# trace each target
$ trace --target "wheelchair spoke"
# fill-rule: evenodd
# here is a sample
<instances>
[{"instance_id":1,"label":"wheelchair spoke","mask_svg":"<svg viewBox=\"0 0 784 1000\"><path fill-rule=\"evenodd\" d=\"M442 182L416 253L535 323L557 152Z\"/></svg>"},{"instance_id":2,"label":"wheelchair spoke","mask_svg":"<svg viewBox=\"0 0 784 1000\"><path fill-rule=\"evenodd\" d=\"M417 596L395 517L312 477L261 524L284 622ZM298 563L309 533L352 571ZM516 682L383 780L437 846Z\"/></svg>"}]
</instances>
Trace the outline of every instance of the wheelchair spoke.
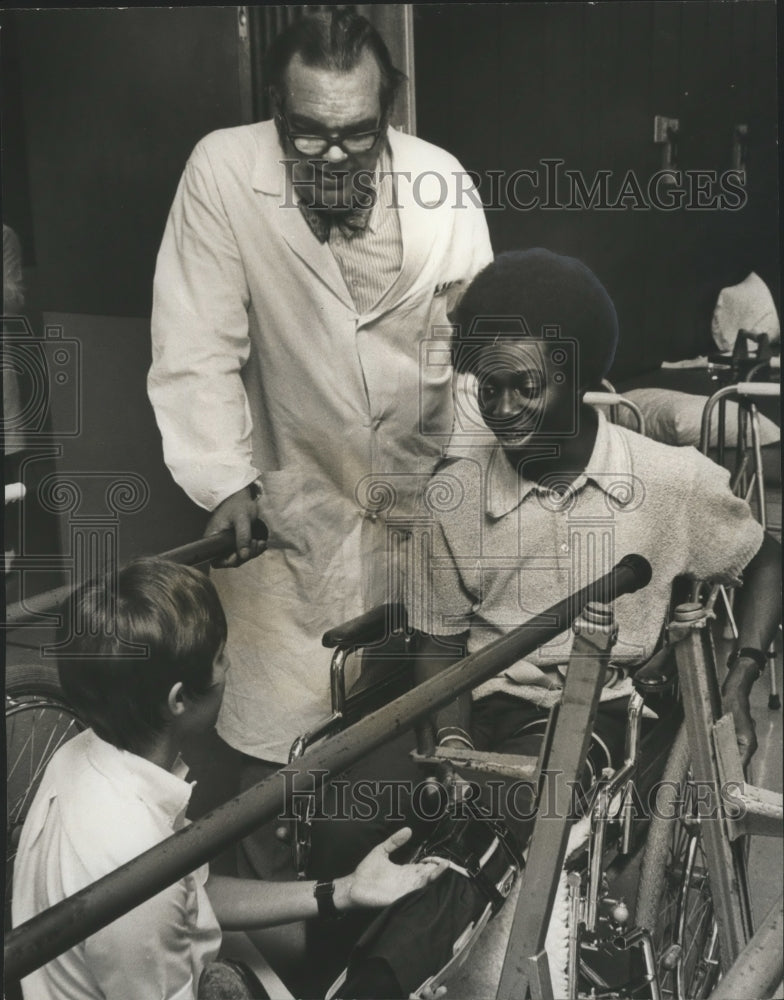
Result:
<instances>
[{"instance_id":1,"label":"wheelchair spoke","mask_svg":"<svg viewBox=\"0 0 784 1000\"><path fill-rule=\"evenodd\" d=\"M63 705L54 700L43 697L34 697L21 701L11 701L7 716L6 746L9 768L7 781L8 799L7 826L10 848L13 828L22 823L32 797L37 789L41 777L49 761L56 751L82 728L73 713Z\"/></svg>"}]
</instances>

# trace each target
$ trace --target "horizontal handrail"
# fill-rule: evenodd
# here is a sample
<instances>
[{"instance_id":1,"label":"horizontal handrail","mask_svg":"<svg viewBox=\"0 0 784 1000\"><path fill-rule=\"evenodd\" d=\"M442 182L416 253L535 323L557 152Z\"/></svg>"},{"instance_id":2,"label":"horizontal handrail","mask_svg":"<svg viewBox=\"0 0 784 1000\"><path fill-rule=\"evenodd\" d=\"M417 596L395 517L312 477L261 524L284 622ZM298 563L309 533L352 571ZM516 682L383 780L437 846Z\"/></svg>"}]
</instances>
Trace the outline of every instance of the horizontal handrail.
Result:
<instances>
[{"instance_id":1,"label":"horizontal handrail","mask_svg":"<svg viewBox=\"0 0 784 1000\"><path fill-rule=\"evenodd\" d=\"M159 558L186 565L196 565L212 560L226 557L235 550L235 535L233 529L226 529L159 554ZM41 616L55 611L64 604L74 589L73 584L67 584L44 592L33 597L16 602L8 606L5 617L4 626L8 628L29 624L48 624L39 620ZM253 539L265 541L268 536L266 525L257 519L252 526Z\"/></svg>"},{"instance_id":2,"label":"horizontal handrail","mask_svg":"<svg viewBox=\"0 0 784 1000\"><path fill-rule=\"evenodd\" d=\"M648 585L651 567L643 557L631 555L621 560L609 573L530 620L346 729L306 751L302 757L99 880L24 923L5 936L5 982L18 980L180 879L276 815L295 792L311 792L316 775L339 772L430 713L503 670L569 628L583 607L591 601L607 602Z\"/></svg>"}]
</instances>

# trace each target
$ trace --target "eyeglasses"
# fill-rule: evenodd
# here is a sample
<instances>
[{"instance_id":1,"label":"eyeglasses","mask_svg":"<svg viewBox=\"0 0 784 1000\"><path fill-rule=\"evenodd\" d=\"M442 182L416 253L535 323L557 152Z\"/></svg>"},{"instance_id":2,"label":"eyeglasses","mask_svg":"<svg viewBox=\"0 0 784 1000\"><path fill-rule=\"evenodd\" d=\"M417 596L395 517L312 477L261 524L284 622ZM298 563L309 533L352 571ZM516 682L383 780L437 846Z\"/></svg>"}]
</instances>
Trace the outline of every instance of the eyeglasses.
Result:
<instances>
[{"instance_id":1,"label":"eyeglasses","mask_svg":"<svg viewBox=\"0 0 784 1000\"><path fill-rule=\"evenodd\" d=\"M331 147L336 146L347 155L366 153L373 149L383 129L379 128L370 131L349 133L341 132L332 134L328 136L293 133L283 112L278 111L278 115L283 125L285 133L297 151L305 155L319 157L326 153Z\"/></svg>"}]
</instances>

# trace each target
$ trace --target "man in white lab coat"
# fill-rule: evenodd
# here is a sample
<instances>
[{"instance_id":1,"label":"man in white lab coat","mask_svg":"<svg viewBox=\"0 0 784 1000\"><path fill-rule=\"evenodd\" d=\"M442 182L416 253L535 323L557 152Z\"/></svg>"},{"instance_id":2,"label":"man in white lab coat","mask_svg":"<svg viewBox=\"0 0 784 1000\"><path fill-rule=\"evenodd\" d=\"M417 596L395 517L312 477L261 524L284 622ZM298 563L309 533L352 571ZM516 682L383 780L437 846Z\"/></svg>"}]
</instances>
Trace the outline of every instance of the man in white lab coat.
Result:
<instances>
[{"instance_id":1,"label":"man in white lab coat","mask_svg":"<svg viewBox=\"0 0 784 1000\"><path fill-rule=\"evenodd\" d=\"M447 313L472 276L492 258L484 212L466 173L449 153L386 125L399 78L383 43L365 19L344 10L300 20L276 41L269 64L275 120L214 132L199 142L188 162L170 213L157 263L152 321L153 357L148 388L163 438L165 459L175 479L195 502L212 512L207 530L236 529L238 567L213 574L230 622L231 663L218 731L231 746L263 761L284 762L293 738L311 727L329 711L329 659L319 640L324 629L391 598L388 524L411 510L415 491L435 465L452 426L451 369L443 344ZM256 560L248 526L256 515L268 523L268 550Z\"/></svg>"}]
</instances>

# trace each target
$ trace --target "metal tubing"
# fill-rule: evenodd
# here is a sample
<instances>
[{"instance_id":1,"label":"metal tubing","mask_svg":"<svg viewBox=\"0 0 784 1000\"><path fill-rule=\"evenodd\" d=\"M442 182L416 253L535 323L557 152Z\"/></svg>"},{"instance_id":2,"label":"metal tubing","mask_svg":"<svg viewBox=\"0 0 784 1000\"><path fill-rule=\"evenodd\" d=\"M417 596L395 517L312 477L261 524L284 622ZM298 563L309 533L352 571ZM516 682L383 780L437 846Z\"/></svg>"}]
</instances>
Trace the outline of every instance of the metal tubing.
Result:
<instances>
[{"instance_id":1,"label":"metal tubing","mask_svg":"<svg viewBox=\"0 0 784 1000\"><path fill-rule=\"evenodd\" d=\"M569 924L568 965L567 978L569 1000L578 1000L578 989L580 918L581 901L580 897L581 879L578 872L569 872L567 876L569 908L570 913Z\"/></svg>"},{"instance_id":2,"label":"metal tubing","mask_svg":"<svg viewBox=\"0 0 784 1000\"><path fill-rule=\"evenodd\" d=\"M702 452L707 454L710 446L710 442L711 420L714 407L727 397L736 394L737 390L735 385L730 385L717 390L708 400L705 405L703 411L701 425L700 448ZM719 447L721 452L723 434L721 433L724 427L720 427L719 432ZM720 409L720 423L721 421L722 413Z\"/></svg>"},{"instance_id":3,"label":"metal tubing","mask_svg":"<svg viewBox=\"0 0 784 1000\"><path fill-rule=\"evenodd\" d=\"M603 865L603 856L605 833L610 800L606 786L602 786L599 790L596 803L591 816L591 836L589 840L589 860L586 893L585 916L585 924L587 931L595 932L598 909L598 894L600 890Z\"/></svg>"},{"instance_id":4,"label":"metal tubing","mask_svg":"<svg viewBox=\"0 0 784 1000\"><path fill-rule=\"evenodd\" d=\"M650 932L646 928L637 927L632 929L627 933L616 936L613 943L618 949L628 950L640 944L646 968L645 981L649 987L651 995L651 1000L660 1000L660 989L656 967L656 960Z\"/></svg>"},{"instance_id":5,"label":"metal tubing","mask_svg":"<svg viewBox=\"0 0 784 1000\"><path fill-rule=\"evenodd\" d=\"M645 436L645 420L643 412L634 401L618 393L601 391L590 391L583 394L583 402L594 407L609 407L611 411L611 419L613 423L617 422L616 416L618 407L625 408L631 411L637 423L637 432Z\"/></svg>"},{"instance_id":6,"label":"metal tubing","mask_svg":"<svg viewBox=\"0 0 784 1000\"><path fill-rule=\"evenodd\" d=\"M55 621L41 621L41 616L56 611L69 597L74 589L74 584L68 584L50 590L25 600L9 605L6 611L4 627L10 628L27 624L56 625ZM235 541L233 529L226 529L160 554L159 558L186 565L195 565L219 558L225 557L234 551ZM267 540L267 528L262 522L256 521L253 525L253 537L257 540Z\"/></svg>"},{"instance_id":7,"label":"metal tubing","mask_svg":"<svg viewBox=\"0 0 784 1000\"><path fill-rule=\"evenodd\" d=\"M333 714L342 717L345 707L346 696L345 691L345 663L351 650L339 646L332 655L330 670L330 677L331 699Z\"/></svg>"},{"instance_id":8,"label":"metal tubing","mask_svg":"<svg viewBox=\"0 0 784 1000\"><path fill-rule=\"evenodd\" d=\"M757 491L757 502L760 522L764 530L767 530L766 494L764 480L759 413L756 406L752 403L749 407L750 411L749 416L752 430L751 435L755 467L753 477L756 483Z\"/></svg>"},{"instance_id":9,"label":"metal tubing","mask_svg":"<svg viewBox=\"0 0 784 1000\"><path fill-rule=\"evenodd\" d=\"M618 791L635 773L639 754L639 742L644 701L636 690L630 698L627 714L628 719L626 737L625 760L607 784L600 787L591 817L591 836L589 844L589 865L586 895L586 910L585 923L588 930L595 931L598 909L598 898L603 870L603 859L606 830L612 799ZM622 816L623 830L622 853L628 853L631 835L631 824L626 822L626 816L631 817L624 801Z\"/></svg>"},{"instance_id":10,"label":"metal tubing","mask_svg":"<svg viewBox=\"0 0 784 1000\"><path fill-rule=\"evenodd\" d=\"M750 936L750 915L745 905L744 874L743 866L738 865L724 831L724 819L719 791L721 783L713 742L713 726L721 714L721 699L710 637L704 614L690 605L679 605L670 626L670 638L674 645L684 707L685 723L691 759L692 777L702 795L701 803L710 817L701 827L708 872L720 937L722 965L725 969L733 962Z\"/></svg>"},{"instance_id":11,"label":"metal tubing","mask_svg":"<svg viewBox=\"0 0 784 1000\"><path fill-rule=\"evenodd\" d=\"M534 996L534 984L530 977L530 956L538 955L545 944L559 879L567 851L571 792L577 784L586 759L591 734L612 646L617 635L610 609L596 609L596 615L589 608L574 624L575 637L570 656L563 694L555 716L551 744L542 776L549 783L549 774L556 777L544 825L538 816L531 836L527 859L496 995L497 1000L508 1000L526 996L527 988ZM537 798L537 806L541 801L544 784Z\"/></svg>"},{"instance_id":12,"label":"metal tubing","mask_svg":"<svg viewBox=\"0 0 784 1000\"><path fill-rule=\"evenodd\" d=\"M636 691L630 699L628 714L627 744L626 759L635 771L639 754L642 714L645 701ZM631 795L627 794L623 804L621 853L625 855L631 852L633 810L633 801Z\"/></svg>"},{"instance_id":13,"label":"metal tubing","mask_svg":"<svg viewBox=\"0 0 784 1000\"><path fill-rule=\"evenodd\" d=\"M748 399L755 397L778 397L781 391L779 383L765 383L743 382L723 387L718 390L708 399L703 410L701 425L700 450L706 454L710 446L710 439L711 421L713 410L717 404L721 403L720 412L719 446L720 454L723 458L723 413L724 403L727 398L734 395Z\"/></svg>"},{"instance_id":14,"label":"metal tubing","mask_svg":"<svg viewBox=\"0 0 784 1000\"><path fill-rule=\"evenodd\" d=\"M279 813L294 792L312 791L315 772L339 772L430 713L499 672L567 629L588 601L608 601L646 585L650 579L650 565L640 556L627 556L606 575L565 599L534 619L493 642L321 744L310 749L300 759L181 830L127 864L26 922L5 936L5 981L20 979L186 875Z\"/></svg>"},{"instance_id":15,"label":"metal tubing","mask_svg":"<svg viewBox=\"0 0 784 1000\"><path fill-rule=\"evenodd\" d=\"M777 984L781 981L784 968L781 943L784 930L784 897L781 897L771 908L755 934L744 948L711 995L711 1000L736 1000L740 997L768 998L774 995Z\"/></svg>"}]
</instances>

